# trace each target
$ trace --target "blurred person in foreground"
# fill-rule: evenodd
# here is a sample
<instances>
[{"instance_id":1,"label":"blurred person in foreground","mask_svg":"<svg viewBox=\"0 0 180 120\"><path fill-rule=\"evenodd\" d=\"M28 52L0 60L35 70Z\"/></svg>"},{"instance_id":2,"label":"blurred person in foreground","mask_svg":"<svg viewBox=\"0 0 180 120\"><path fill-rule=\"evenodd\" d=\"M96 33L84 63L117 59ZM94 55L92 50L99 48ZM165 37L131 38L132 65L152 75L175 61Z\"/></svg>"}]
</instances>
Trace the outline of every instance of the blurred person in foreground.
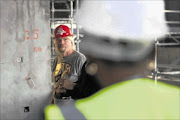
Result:
<instances>
[{"instance_id":1,"label":"blurred person in foreground","mask_svg":"<svg viewBox=\"0 0 180 120\"><path fill-rule=\"evenodd\" d=\"M130 1L108 1L105 0L101 1L84 1L81 5L79 12L76 16L77 21L82 25L84 30L86 33L80 47L82 52L95 61L86 68L87 72L92 73L97 77L99 83L103 89L102 89L93 95L84 99L78 100L74 103L70 103L66 106L56 105L47 106L45 109L45 114L46 120L61 119L88 119L92 120L117 119L170 119L180 119L180 89L174 86L159 82L156 85L154 80L144 77L143 74L146 67L146 60L148 56L152 54L154 39L156 38L160 39L163 38L168 29L164 22L165 21L164 10L164 2L160 0L156 1L140 1L136 0ZM87 68L91 66L91 70Z\"/></svg>"},{"instance_id":2,"label":"blurred person in foreground","mask_svg":"<svg viewBox=\"0 0 180 120\"><path fill-rule=\"evenodd\" d=\"M81 70L86 60L86 57L81 53L75 50L74 37L69 27L65 25L60 25L55 29L54 34L54 42L56 51L58 55L55 59L54 62L52 69L53 73L54 84L54 88L51 101L51 104L55 103L56 105L58 102L62 102L62 100L66 101L67 100L72 100L71 97L73 98L75 97L74 92L74 88L76 85L81 73Z\"/></svg>"}]
</instances>

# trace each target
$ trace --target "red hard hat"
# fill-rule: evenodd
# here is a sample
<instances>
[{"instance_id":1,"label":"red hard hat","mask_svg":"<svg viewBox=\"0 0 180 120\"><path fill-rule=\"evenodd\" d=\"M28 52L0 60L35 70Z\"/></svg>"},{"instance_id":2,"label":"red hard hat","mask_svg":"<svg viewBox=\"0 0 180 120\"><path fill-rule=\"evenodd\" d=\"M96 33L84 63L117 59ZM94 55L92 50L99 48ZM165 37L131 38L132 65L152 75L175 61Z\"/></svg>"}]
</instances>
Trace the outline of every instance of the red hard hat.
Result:
<instances>
[{"instance_id":1,"label":"red hard hat","mask_svg":"<svg viewBox=\"0 0 180 120\"><path fill-rule=\"evenodd\" d=\"M72 36L74 35L72 34L70 28L68 26L64 25L61 25L57 27L54 32L55 36L55 38L63 37Z\"/></svg>"}]
</instances>

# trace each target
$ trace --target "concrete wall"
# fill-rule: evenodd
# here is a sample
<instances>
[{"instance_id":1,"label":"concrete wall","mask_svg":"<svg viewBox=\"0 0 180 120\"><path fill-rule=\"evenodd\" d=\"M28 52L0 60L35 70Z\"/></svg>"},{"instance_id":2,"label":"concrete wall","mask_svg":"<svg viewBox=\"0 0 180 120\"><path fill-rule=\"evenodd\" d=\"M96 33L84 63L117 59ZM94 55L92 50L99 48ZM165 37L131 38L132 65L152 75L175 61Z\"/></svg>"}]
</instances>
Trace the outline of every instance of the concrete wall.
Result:
<instances>
[{"instance_id":1,"label":"concrete wall","mask_svg":"<svg viewBox=\"0 0 180 120\"><path fill-rule=\"evenodd\" d=\"M0 106L0 119L4 120L11 119L26 119L38 119L43 118L43 112L44 108L50 101L51 86L50 85L51 78L50 55L50 13L49 0L1 0L0 3L0 66L0 101L1 99Z\"/></svg>"}]
</instances>

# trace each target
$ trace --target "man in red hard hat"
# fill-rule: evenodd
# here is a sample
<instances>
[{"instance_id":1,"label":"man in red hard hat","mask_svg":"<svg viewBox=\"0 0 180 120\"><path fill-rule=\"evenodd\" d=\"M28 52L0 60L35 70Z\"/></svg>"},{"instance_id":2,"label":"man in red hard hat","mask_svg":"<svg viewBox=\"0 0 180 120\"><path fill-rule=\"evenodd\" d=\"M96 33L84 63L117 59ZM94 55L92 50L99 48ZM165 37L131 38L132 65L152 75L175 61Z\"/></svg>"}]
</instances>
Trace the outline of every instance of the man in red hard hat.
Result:
<instances>
[{"instance_id":1,"label":"man in red hard hat","mask_svg":"<svg viewBox=\"0 0 180 120\"><path fill-rule=\"evenodd\" d=\"M63 99L67 100L71 99L73 93L73 89L77 82L81 72L81 69L86 60L86 57L81 53L75 50L74 38L69 27L65 25L61 25L57 27L54 32L54 42L56 51L58 55L55 59L54 62L52 69L53 73L54 85L53 95L52 96L51 103L57 103Z\"/></svg>"}]
</instances>

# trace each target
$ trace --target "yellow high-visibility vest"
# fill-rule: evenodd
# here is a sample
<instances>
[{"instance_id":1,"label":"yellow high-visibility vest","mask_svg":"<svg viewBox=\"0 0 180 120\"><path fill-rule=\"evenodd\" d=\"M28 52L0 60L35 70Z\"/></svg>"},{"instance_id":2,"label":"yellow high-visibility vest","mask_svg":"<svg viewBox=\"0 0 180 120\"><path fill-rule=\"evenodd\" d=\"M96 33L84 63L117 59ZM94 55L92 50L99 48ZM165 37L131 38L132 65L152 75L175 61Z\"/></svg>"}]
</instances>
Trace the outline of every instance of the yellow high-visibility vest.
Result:
<instances>
[{"instance_id":1,"label":"yellow high-visibility vest","mask_svg":"<svg viewBox=\"0 0 180 120\"><path fill-rule=\"evenodd\" d=\"M88 120L100 120L109 119L107 120L120 119L163 119L161 120L169 119L173 120L180 119L180 88L174 86L159 82L155 86L155 82L153 80L144 78L139 79L129 80L112 85L103 89L91 96L87 98L76 101L74 105L79 112ZM71 109L69 106L69 112L70 113L66 112L67 115L62 114L63 109L57 105L51 105L46 107L45 114L46 120L51 120L55 119L57 120L68 119L68 116L72 116L70 117L73 118ZM74 115L74 118L77 118L78 115Z\"/></svg>"}]
</instances>

